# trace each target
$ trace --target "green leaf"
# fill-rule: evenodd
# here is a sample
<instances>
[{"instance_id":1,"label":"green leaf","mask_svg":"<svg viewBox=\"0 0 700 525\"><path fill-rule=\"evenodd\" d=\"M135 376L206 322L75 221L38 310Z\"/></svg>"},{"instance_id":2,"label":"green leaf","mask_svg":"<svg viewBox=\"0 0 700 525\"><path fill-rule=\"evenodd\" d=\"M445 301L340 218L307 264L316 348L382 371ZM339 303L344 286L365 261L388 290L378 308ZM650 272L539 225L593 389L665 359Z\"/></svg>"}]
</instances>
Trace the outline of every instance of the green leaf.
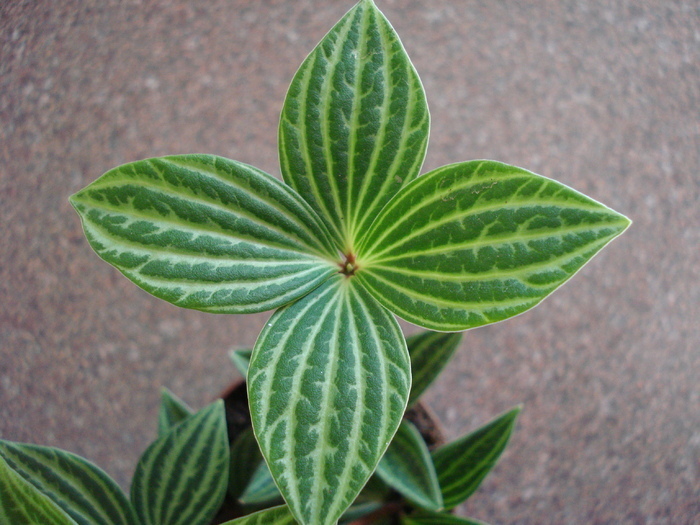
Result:
<instances>
[{"instance_id":1,"label":"green leaf","mask_svg":"<svg viewBox=\"0 0 700 525\"><path fill-rule=\"evenodd\" d=\"M340 524L349 524L366 516L376 511L382 507L384 503L377 501L365 501L363 502L355 502L348 508L339 521Z\"/></svg>"},{"instance_id":2,"label":"green leaf","mask_svg":"<svg viewBox=\"0 0 700 525\"><path fill-rule=\"evenodd\" d=\"M383 206L406 183L417 176L424 159L429 131L429 115L422 85L395 31L371 0L362 0L337 23L302 64L291 83L282 112L279 131L280 162L284 178L326 221L343 251L352 251L355 238L367 229Z\"/></svg>"},{"instance_id":3,"label":"green leaf","mask_svg":"<svg viewBox=\"0 0 700 525\"><path fill-rule=\"evenodd\" d=\"M254 477L254 473L260 464L264 464L258 445L251 427L241 433L232 445L230 449L230 466L229 473L228 494L235 499L239 498Z\"/></svg>"},{"instance_id":4,"label":"green leaf","mask_svg":"<svg viewBox=\"0 0 700 525\"><path fill-rule=\"evenodd\" d=\"M462 337L462 333L442 333L426 331L405 338L410 356L413 382L409 399L409 407L416 401L437 377L451 358L458 346Z\"/></svg>"},{"instance_id":5,"label":"green leaf","mask_svg":"<svg viewBox=\"0 0 700 525\"><path fill-rule=\"evenodd\" d=\"M193 414L193 411L187 404L166 388L162 388L161 393L161 401L158 418L158 435L161 436L165 434L174 426L180 423Z\"/></svg>"},{"instance_id":6,"label":"green leaf","mask_svg":"<svg viewBox=\"0 0 700 525\"><path fill-rule=\"evenodd\" d=\"M464 518L450 514L430 512L421 512L411 515L402 517L401 520L402 525L486 525L484 522L468 518Z\"/></svg>"},{"instance_id":7,"label":"green leaf","mask_svg":"<svg viewBox=\"0 0 700 525\"><path fill-rule=\"evenodd\" d=\"M76 455L56 448L4 441L0 440L0 455L11 470L42 493L71 517L70 523L76 523L80 525L135 525L137 521L132 507L123 491L110 477L95 465ZM15 489L23 484L14 481ZM6 523L21 523L21 521L10 521ZM31 497L37 502L42 498ZM40 520L32 523L44 523ZM22 489L27 493L32 491Z\"/></svg>"},{"instance_id":8,"label":"green leaf","mask_svg":"<svg viewBox=\"0 0 700 525\"><path fill-rule=\"evenodd\" d=\"M251 356L252 356L252 348L250 349L236 349L230 352L230 357L237 369L241 374L245 378L246 377Z\"/></svg>"},{"instance_id":9,"label":"green leaf","mask_svg":"<svg viewBox=\"0 0 700 525\"><path fill-rule=\"evenodd\" d=\"M334 262L337 257L336 249L320 219L300 197L272 176L245 164L215 156L183 155L145 160L116 167L70 198L71 202L80 215L86 237L99 256L119 269L123 274L145 290L160 298L179 306L217 313L246 313L270 310L306 294L338 270Z\"/></svg>"},{"instance_id":10,"label":"green leaf","mask_svg":"<svg viewBox=\"0 0 700 525\"><path fill-rule=\"evenodd\" d=\"M271 473L266 463L262 460L257 466L252 474L249 482L242 494L240 495L239 500L242 504L254 506L259 505L267 505L278 501L282 499L280 492L275 483Z\"/></svg>"},{"instance_id":11,"label":"green leaf","mask_svg":"<svg viewBox=\"0 0 700 525\"><path fill-rule=\"evenodd\" d=\"M4 458L0 455L0 522L15 525L76 525L75 521L68 516L60 507L28 481L12 469Z\"/></svg>"},{"instance_id":12,"label":"green leaf","mask_svg":"<svg viewBox=\"0 0 700 525\"><path fill-rule=\"evenodd\" d=\"M395 318L350 278L338 275L305 297L275 313L257 340L248 372L248 392L253 426L262 451L279 488L298 521L307 524L319 525L335 523L360 491L388 446L401 420L410 391L410 363L405 341Z\"/></svg>"},{"instance_id":13,"label":"green leaf","mask_svg":"<svg viewBox=\"0 0 700 525\"><path fill-rule=\"evenodd\" d=\"M221 525L294 525L297 523L287 505L283 505L260 511L240 518L226 522Z\"/></svg>"},{"instance_id":14,"label":"green leaf","mask_svg":"<svg viewBox=\"0 0 700 525\"><path fill-rule=\"evenodd\" d=\"M516 407L499 416L475 431L439 448L432 453L433 460L441 488L446 509L451 509L463 502L474 493L486 476L496 464L507 444L513 429L521 407Z\"/></svg>"},{"instance_id":15,"label":"green leaf","mask_svg":"<svg viewBox=\"0 0 700 525\"><path fill-rule=\"evenodd\" d=\"M532 308L577 272L587 261L631 224L627 218L597 202L557 182L515 167L492 161L473 161L443 167L421 177L402 190L382 211L358 249L356 276L382 304L404 319L420 326L441 331L459 331L506 319Z\"/></svg>"},{"instance_id":16,"label":"green leaf","mask_svg":"<svg viewBox=\"0 0 700 525\"><path fill-rule=\"evenodd\" d=\"M418 430L408 420L403 420L384 456L379 463L376 471L380 478L408 499L424 509L436 511L442 509L443 505L441 490L429 451Z\"/></svg>"},{"instance_id":17,"label":"green leaf","mask_svg":"<svg viewBox=\"0 0 700 525\"><path fill-rule=\"evenodd\" d=\"M208 525L220 506L227 488L229 463L229 449L223 400L218 400L176 426L149 446L138 462L131 487L131 498L139 518L144 525Z\"/></svg>"}]
</instances>

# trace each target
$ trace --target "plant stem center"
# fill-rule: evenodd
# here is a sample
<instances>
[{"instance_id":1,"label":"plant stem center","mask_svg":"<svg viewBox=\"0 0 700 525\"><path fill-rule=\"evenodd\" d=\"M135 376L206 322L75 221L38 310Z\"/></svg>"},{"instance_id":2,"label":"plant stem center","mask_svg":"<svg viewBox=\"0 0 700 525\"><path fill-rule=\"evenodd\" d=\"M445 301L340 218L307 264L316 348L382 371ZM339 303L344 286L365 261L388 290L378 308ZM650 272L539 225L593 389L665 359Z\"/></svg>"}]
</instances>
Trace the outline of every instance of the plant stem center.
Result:
<instances>
[{"instance_id":1,"label":"plant stem center","mask_svg":"<svg viewBox=\"0 0 700 525\"><path fill-rule=\"evenodd\" d=\"M352 253L347 253L344 257L344 261L338 263L341 269L340 273L344 274L346 277L350 277L354 275L358 269L355 255Z\"/></svg>"}]
</instances>

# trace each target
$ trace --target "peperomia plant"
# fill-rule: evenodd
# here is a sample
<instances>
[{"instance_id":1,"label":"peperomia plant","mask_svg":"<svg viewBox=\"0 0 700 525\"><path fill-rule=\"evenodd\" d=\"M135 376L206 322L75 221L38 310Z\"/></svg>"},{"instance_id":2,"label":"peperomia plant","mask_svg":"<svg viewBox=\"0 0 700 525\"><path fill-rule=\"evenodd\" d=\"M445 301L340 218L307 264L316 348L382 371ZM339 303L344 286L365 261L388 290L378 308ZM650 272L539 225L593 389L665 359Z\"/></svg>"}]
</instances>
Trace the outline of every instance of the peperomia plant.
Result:
<instances>
[{"instance_id":1,"label":"peperomia plant","mask_svg":"<svg viewBox=\"0 0 700 525\"><path fill-rule=\"evenodd\" d=\"M247 381L253 429L267 466L294 519L303 524L331 524L338 521L366 484L396 433L408 436L409 431L399 430L411 391L411 365L405 340L395 316L436 331L457 332L506 319L531 309L578 271L587 261L631 223L626 217L555 181L506 164L483 160L452 164L419 176L429 136L429 116L423 87L395 31L371 0L360 0L321 41L304 62L293 79L282 110L279 131L279 154L283 181L240 162L209 155L182 155L132 162L109 171L70 199L82 220L87 239L97 253L143 289L178 306L218 313L249 313L277 309L258 338L250 360Z\"/></svg>"},{"instance_id":2,"label":"peperomia plant","mask_svg":"<svg viewBox=\"0 0 700 525\"><path fill-rule=\"evenodd\" d=\"M113 480L96 466L76 455L59 449L0 440L0 522L15 525L33 524L82 525L245 525L255 523L297 523L283 499L261 454L251 427L246 405L239 402L245 397L245 385L240 385L226 395L225 403L218 401L195 413L175 395L164 388L158 420L158 437L146 450L138 462L128 497ZM471 496L497 461L506 446L520 408L515 407L475 431L445 445L431 431L429 414L415 402L437 376L459 345L460 334L425 332L407 338L412 370L417 380L412 384L410 408L374 474L355 500L340 518L340 523L351 525L378 523L428 523L473 524L478 522L445 513ZM239 349L231 355L240 372L247 372L251 351Z\"/></svg>"}]
</instances>

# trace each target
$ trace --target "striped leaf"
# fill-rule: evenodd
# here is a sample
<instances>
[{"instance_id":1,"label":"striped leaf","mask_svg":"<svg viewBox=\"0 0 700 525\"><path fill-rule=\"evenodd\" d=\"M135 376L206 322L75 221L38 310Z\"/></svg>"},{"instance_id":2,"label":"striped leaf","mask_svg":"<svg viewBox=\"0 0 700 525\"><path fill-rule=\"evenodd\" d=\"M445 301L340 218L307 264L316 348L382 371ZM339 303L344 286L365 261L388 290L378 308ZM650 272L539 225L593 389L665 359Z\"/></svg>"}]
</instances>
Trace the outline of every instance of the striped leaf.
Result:
<instances>
[{"instance_id":1,"label":"striped leaf","mask_svg":"<svg viewBox=\"0 0 700 525\"><path fill-rule=\"evenodd\" d=\"M261 511L239 518L226 522L221 525L294 525L297 523L287 505L283 505Z\"/></svg>"},{"instance_id":2,"label":"striped leaf","mask_svg":"<svg viewBox=\"0 0 700 525\"><path fill-rule=\"evenodd\" d=\"M461 517L450 514L431 512L421 512L407 516L401 517L401 524L404 525L486 525L484 522L468 518Z\"/></svg>"},{"instance_id":3,"label":"striped leaf","mask_svg":"<svg viewBox=\"0 0 700 525\"><path fill-rule=\"evenodd\" d=\"M422 437L414 425L404 419L385 454L379 463L376 471L380 478L408 499L424 509L437 511L443 508L442 494L430 453Z\"/></svg>"},{"instance_id":4,"label":"striped leaf","mask_svg":"<svg viewBox=\"0 0 700 525\"><path fill-rule=\"evenodd\" d=\"M227 488L229 463L229 447L223 401L218 400L176 426L149 446L138 462L131 487L131 499L142 525L208 525L220 506Z\"/></svg>"},{"instance_id":5,"label":"striped leaf","mask_svg":"<svg viewBox=\"0 0 700 525\"><path fill-rule=\"evenodd\" d=\"M49 525L76 525L75 521L55 503L22 476L13 470L0 454L0 523L11 525L32 525L36 524Z\"/></svg>"},{"instance_id":6,"label":"striped leaf","mask_svg":"<svg viewBox=\"0 0 700 525\"><path fill-rule=\"evenodd\" d=\"M459 331L506 319L532 308L577 272L587 261L631 224L627 218L597 202L557 182L515 167L491 161L473 161L443 167L421 177L402 190L382 211L358 249L356 276L381 303L399 316L417 325L440 331Z\"/></svg>"},{"instance_id":7,"label":"striped leaf","mask_svg":"<svg viewBox=\"0 0 700 525\"><path fill-rule=\"evenodd\" d=\"M475 431L439 448L432 453L433 460L442 491L445 508L450 509L460 504L473 494L486 476L495 465L507 445L521 407L516 407L494 419Z\"/></svg>"},{"instance_id":8,"label":"striped leaf","mask_svg":"<svg viewBox=\"0 0 700 525\"><path fill-rule=\"evenodd\" d=\"M99 256L119 269L126 276L149 293L179 306L217 313L243 313L270 310L298 298L317 286L336 270L336 249L321 221L306 203L285 185L266 173L238 162L214 156L184 155L145 160L124 165L110 171L71 198L71 202L80 215L86 237Z\"/></svg>"},{"instance_id":9,"label":"striped leaf","mask_svg":"<svg viewBox=\"0 0 700 525\"><path fill-rule=\"evenodd\" d=\"M384 503L380 501L364 501L362 502L355 502L348 508L339 521L340 524L350 524L380 509Z\"/></svg>"},{"instance_id":10,"label":"striped leaf","mask_svg":"<svg viewBox=\"0 0 700 525\"><path fill-rule=\"evenodd\" d=\"M402 186L417 176L424 159L429 130L429 115L422 85L395 31L371 0L361 0L328 33L303 63L291 83L282 112L279 131L279 143L281 167L284 178L326 221L343 250L352 251L354 237L367 229L379 211Z\"/></svg>"},{"instance_id":11,"label":"striped leaf","mask_svg":"<svg viewBox=\"0 0 700 525\"><path fill-rule=\"evenodd\" d=\"M158 435L161 436L165 434L174 426L180 423L192 415L193 411L187 404L166 388L162 388L161 395L161 401L158 418Z\"/></svg>"},{"instance_id":12,"label":"striped leaf","mask_svg":"<svg viewBox=\"0 0 700 525\"><path fill-rule=\"evenodd\" d=\"M411 358L412 380L412 386L409 398L409 407L415 402L438 376L452 356L459 345L462 337L461 333L444 333L425 331L406 338L407 347Z\"/></svg>"},{"instance_id":13,"label":"striped leaf","mask_svg":"<svg viewBox=\"0 0 700 525\"><path fill-rule=\"evenodd\" d=\"M67 523L76 523L80 525L135 525L137 521L133 510L126 496L118 485L103 471L88 461L74 454L55 448L4 441L0 441L0 456L12 471L50 500L72 519ZM16 480L12 484L15 488L25 486ZM42 498L31 496L33 502L43 501ZM20 521L0 521L4 523L24 523ZM41 519L33 523L44 523ZM24 493L32 492L25 488Z\"/></svg>"},{"instance_id":14,"label":"striped leaf","mask_svg":"<svg viewBox=\"0 0 700 525\"><path fill-rule=\"evenodd\" d=\"M246 377L250 360L252 353L252 348L246 348L244 349L235 349L230 352L230 357L237 369L241 374L245 378Z\"/></svg>"},{"instance_id":15,"label":"striped leaf","mask_svg":"<svg viewBox=\"0 0 700 525\"><path fill-rule=\"evenodd\" d=\"M282 499L280 492L275 483L267 464L262 460L257 466L254 471L247 486L239 498L240 502L245 505L269 505Z\"/></svg>"},{"instance_id":16,"label":"striped leaf","mask_svg":"<svg viewBox=\"0 0 700 525\"><path fill-rule=\"evenodd\" d=\"M404 412L410 389L410 362L404 339L396 320L350 278L337 275L305 297L275 313L256 342L248 374L249 397L253 426L264 456L279 488L298 521L305 524L321 525L335 523L361 490L391 441Z\"/></svg>"}]
</instances>

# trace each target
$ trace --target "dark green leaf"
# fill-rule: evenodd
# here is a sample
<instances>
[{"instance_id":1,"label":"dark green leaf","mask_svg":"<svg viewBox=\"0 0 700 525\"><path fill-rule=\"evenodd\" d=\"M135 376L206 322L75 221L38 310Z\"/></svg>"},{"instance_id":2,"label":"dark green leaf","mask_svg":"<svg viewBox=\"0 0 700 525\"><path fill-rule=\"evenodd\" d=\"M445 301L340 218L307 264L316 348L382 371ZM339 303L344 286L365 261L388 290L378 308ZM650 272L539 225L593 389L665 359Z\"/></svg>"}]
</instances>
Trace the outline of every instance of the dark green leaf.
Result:
<instances>
[{"instance_id":1,"label":"dark green leaf","mask_svg":"<svg viewBox=\"0 0 700 525\"><path fill-rule=\"evenodd\" d=\"M494 419L475 431L441 447L432 453L433 460L441 488L446 509L451 509L463 502L474 493L486 476L496 464L507 444L513 429L521 407L516 407Z\"/></svg>"},{"instance_id":2,"label":"dark green leaf","mask_svg":"<svg viewBox=\"0 0 700 525\"><path fill-rule=\"evenodd\" d=\"M442 509L443 505L441 490L429 451L420 434L413 424L404 419L385 454L379 464L376 471L380 478L408 499L424 509L437 511Z\"/></svg>"},{"instance_id":3,"label":"dark green leaf","mask_svg":"<svg viewBox=\"0 0 700 525\"><path fill-rule=\"evenodd\" d=\"M230 452L230 461L228 493L232 498L239 498L251 481L257 468L263 461L258 445L251 427L240 434L231 447Z\"/></svg>"},{"instance_id":4,"label":"dark green leaf","mask_svg":"<svg viewBox=\"0 0 700 525\"><path fill-rule=\"evenodd\" d=\"M229 456L229 447L223 401L218 400L176 426L149 446L138 462L131 487L131 498L141 522L148 525L208 525L220 506L225 494L228 482Z\"/></svg>"},{"instance_id":5,"label":"dark green leaf","mask_svg":"<svg viewBox=\"0 0 700 525\"><path fill-rule=\"evenodd\" d=\"M161 436L168 432L174 426L180 423L193 414L192 410L187 404L166 388L162 388L161 393L161 401L158 418L158 435Z\"/></svg>"},{"instance_id":6,"label":"dark green leaf","mask_svg":"<svg viewBox=\"0 0 700 525\"><path fill-rule=\"evenodd\" d=\"M75 521L68 516L58 505L40 491L31 483L12 469L1 455L0 458L0 522L10 525L76 525Z\"/></svg>"},{"instance_id":7,"label":"dark green leaf","mask_svg":"<svg viewBox=\"0 0 700 525\"><path fill-rule=\"evenodd\" d=\"M280 122L279 143L281 166L284 178L327 222L342 250L351 251L358 234L365 231L388 200L406 183L417 176L424 159L429 130L429 115L422 85L396 33L371 0L362 0L336 24L306 59L293 79L286 98Z\"/></svg>"},{"instance_id":8,"label":"dark green leaf","mask_svg":"<svg viewBox=\"0 0 700 525\"><path fill-rule=\"evenodd\" d=\"M4 441L0 441L0 455L12 471L34 487L59 507L72 518L70 522L82 525L135 525L137 521L133 510L126 496L117 484L103 471L83 458L71 453L55 448ZM23 484L13 482L15 489ZM35 497L35 502L42 499ZM11 521L7 523L22 523Z\"/></svg>"},{"instance_id":9,"label":"dark green leaf","mask_svg":"<svg viewBox=\"0 0 700 525\"><path fill-rule=\"evenodd\" d=\"M463 334L457 333L442 333L425 331L408 337L406 341L411 360L411 365L413 382L409 399L409 407L415 402L438 376L453 355L461 340Z\"/></svg>"},{"instance_id":10,"label":"dark green leaf","mask_svg":"<svg viewBox=\"0 0 700 525\"><path fill-rule=\"evenodd\" d=\"M557 182L515 167L492 161L473 161L443 167L423 176L409 184L383 209L358 248L356 276L381 303L401 317L420 326L441 331L459 331L503 320L532 308L572 276L604 246L628 227L630 219Z\"/></svg>"},{"instance_id":11,"label":"dark green leaf","mask_svg":"<svg viewBox=\"0 0 700 525\"><path fill-rule=\"evenodd\" d=\"M338 270L336 249L320 219L298 195L272 176L245 164L215 156L185 155L145 160L124 165L111 170L69 199L81 217L86 237L99 256L116 267L126 276L148 292L179 306L217 313L243 313L270 310L306 294Z\"/></svg>"},{"instance_id":12,"label":"dark green leaf","mask_svg":"<svg viewBox=\"0 0 700 525\"><path fill-rule=\"evenodd\" d=\"M410 390L410 362L404 339L396 319L350 278L337 275L302 299L276 312L259 337L254 350L248 374L249 398L253 425L263 453L279 488L297 519L304 524L320 525L335 523L361 490L389 444L401 420Z\"/></svg>"}]
</instances>

